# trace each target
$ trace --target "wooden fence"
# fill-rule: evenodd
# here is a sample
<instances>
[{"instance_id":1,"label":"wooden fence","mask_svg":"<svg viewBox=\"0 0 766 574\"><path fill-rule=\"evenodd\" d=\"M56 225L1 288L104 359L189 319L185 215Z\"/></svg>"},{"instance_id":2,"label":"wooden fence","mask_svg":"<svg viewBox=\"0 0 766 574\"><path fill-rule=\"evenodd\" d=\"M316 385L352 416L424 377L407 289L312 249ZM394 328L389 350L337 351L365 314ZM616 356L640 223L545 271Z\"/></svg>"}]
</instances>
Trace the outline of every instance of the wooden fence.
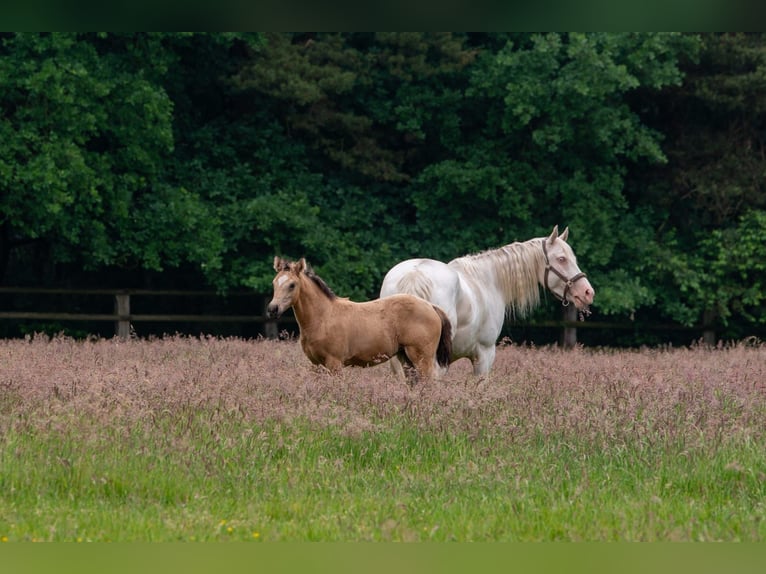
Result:
<instances>
[{"instance_id":1,"label":"wooden fence","mask_svg":"<svg viewBox=\"0 0 766 574\"><path fill-rule=\"evenodd\" d=\"M109 289L65 289L0 287L0 296L7 294L41 295L92 296L104 296L113 297L114 309L113 313L51 312L23 311L0 311L0 320L75 321L114 322L114 333L124 339L130 336L132 323L151 322L246 323L254 323L262 325L264 335L273 338L278 336L280 325L295 325L295 319L289 315L276 320L269 319L265 314L264 296L253 292L235 292L227 294L227 298L248 297L259 303L260 314L195 314L161 313L151 314L131 312L131 299L138 297L220 297L218 293L210 291L175 290Z\"/></svg>"},{"instance_id":2,"label":"wooden fence","mask_svg":"<svg viewBox=\"0 0 766 574\"><path fill-rule=\"evenodd\" d=\"M0 320L63 321L95 321L114 322L115 335L124 339L130 337L132 323L151 322L240 323L254 323L262 325L263 336L277 338L282 326L295 327L296 323L292 314L286 315L277 320L269 319L265 313L265 296L252 292L235 292L227 294L226 298L239 297L249 297L258 302L255 307L260 309L260 314L144 314L131 312L131 302L133 297L177 297L181 296L220 297L218 293L211 291L158 290L124 289L65 289L0 287L0 296L17 294L30 295L101 296L113 297L114 311L110 313L48 312L24 311L0 311ZM691 327L670 323L663 324L655 323L584 321L577 321L577 312L573 305L563 309L563 319L531 322L512 322L507 326L559 329L559 345L570 348L577 343L577 329L602 329L644 331L687 331L700 333L703 343L715 344L716 336L712 326L704 325Z\"/></svg>"}]
</instances>

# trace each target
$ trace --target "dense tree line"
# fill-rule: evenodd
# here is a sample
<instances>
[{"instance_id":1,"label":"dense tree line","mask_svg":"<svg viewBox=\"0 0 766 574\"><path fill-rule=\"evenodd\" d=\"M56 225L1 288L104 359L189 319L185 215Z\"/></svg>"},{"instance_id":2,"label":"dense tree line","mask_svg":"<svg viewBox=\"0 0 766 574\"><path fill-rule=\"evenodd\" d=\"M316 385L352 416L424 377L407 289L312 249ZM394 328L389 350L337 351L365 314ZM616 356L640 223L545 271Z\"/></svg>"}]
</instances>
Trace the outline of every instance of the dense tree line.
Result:
<instances>
[{"instance_id":1,"label":"dense tree line","mask_svg":"<svg viewBox=\"0 0 766 574\"><path fill-rule=\"evenodd\" d=\"M759 34L586 33L355 33L327 34L71 33L52 34L6 33L0 46L0 273L2 284L129 287L172 286L269 291L273 254L307 258L338 292L360 299L375 297L385 271L399 260L419 255L445 259L544 234L555 224L570 226L572 244L597 291L596 311L603 317L677 321L689 325L713 318L734 338L763 332L766 315L762 309L766 264L760 235L765 225L766 36Z\"/></svg>"}]
</instances>

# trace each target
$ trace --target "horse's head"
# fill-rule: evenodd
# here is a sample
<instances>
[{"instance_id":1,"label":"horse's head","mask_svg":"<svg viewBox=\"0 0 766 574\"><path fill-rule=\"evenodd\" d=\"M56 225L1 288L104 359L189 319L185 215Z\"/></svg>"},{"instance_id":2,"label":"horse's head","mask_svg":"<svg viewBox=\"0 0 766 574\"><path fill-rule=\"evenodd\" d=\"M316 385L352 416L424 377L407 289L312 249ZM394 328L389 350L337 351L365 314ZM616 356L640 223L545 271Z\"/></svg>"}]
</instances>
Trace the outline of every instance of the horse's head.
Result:
<instances>
[{"instance_id":1,"label":"horse's head","mask_svg":"<svg viewBox=\"0 0 766 574\"><path fill-rule=\"evenodd\" d=\"M299 296L301 287L300 275L307 267L306 261L302 258L296 262L290 262L275 255L273 266L277 274L273 280L273 297L267 308L267 315L271 318L276 318L280 316L295 303Z\"/></svg>"},{"instance_id":2,"label":"horse's head","mask_svg":"<svg viewBox=\"0 0 766 574\"><path fill-rule=\"evenodd\" d=\"M542 244L546 265L540 282L566 305L573 302L578 310L586 311L593 301L595 292L591 284L578 266L576 257L572 249L566 242L568 235L568 227L559 235L558 226L554 226L552 233L548 237L543 239Z\"/></svg>"}]
</instances>

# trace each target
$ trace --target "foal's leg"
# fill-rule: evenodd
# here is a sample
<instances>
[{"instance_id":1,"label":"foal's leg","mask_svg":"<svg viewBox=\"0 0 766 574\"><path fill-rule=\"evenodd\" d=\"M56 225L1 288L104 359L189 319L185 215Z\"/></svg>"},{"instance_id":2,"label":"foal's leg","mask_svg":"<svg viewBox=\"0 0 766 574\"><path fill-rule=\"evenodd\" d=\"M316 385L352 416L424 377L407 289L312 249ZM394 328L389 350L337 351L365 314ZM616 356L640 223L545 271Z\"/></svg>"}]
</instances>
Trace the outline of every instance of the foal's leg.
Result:
<instances>
[{"instance_id":1,"label":"foal's leg","mask_svg":"<svg viewBox=\"0 0 766 574\"><path fill-rule=\"evenodd\" d=\"M394 356L390 358L389 362L391 370L395 378L402 381L406 380L404 367L403 366L402 361L399 356Z\"/></svg>"},{"instance_id":2,"label":"foal's leg","mask_svg":"<svg viewBox=\"0 0 766 574\"><path fill-rule=\"evenodd\" d=\"M436 353L436 349L430 349L414 346L409 346L404 348L407 357L414 367L416 377L415 382L424 381L434 380L436 371L435 367L436 363L435 357Z\"/></svg>"},{"instance_id":3,"label":"foal's leg","mask_svg":"<svg viewBox=\"0 0 766 574\"><path fill-rule=\"evenodd\" d=\"M405 347L400 350L394 358L398 363L398 367L400 375L400 380L404 380L411 387L417 384L421 377L419 365L414 361L417 360L418 354L414 351L412 347ZM392 371L394 368L392 365Z\"/></svg>"},{"instance_id":4,"label":"foal's leg","mask_svg":"<svg viewBox=\"0 0 766 574\"><path fill-rule=\"evenodd\" d=\"M326 368L333 374L338 374L342 371L343 365L342 361L335 357L326 356L323 359L321 364Z\"/></svg>"}]
</instances>

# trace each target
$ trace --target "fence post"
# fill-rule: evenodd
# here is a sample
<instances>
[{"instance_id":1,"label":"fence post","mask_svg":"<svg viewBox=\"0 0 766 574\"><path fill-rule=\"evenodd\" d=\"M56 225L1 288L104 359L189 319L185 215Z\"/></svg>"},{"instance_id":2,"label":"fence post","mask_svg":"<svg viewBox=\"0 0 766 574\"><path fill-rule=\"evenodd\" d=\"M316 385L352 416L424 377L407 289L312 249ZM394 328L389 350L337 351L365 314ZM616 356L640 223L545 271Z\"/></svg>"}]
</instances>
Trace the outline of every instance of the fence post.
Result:
<instances>
[{"instance_id":1,"label":"fence post","mask_svg":"<svg viewBox=\"0 0 766 574\"><path fill-rule=\"evenodd\" d=\"M566 349L570 349L575 347L577 343L577 331L576 327L564 326L561 331L559 343L560 346ZM577 308L572 304L563 307L562 315L563 321L573 322L577 320Z\"/></svg>"},{"instance_id":2,"label":"fence post","mask_svg":"<svg viewBox=\"0 0 766 574\"><path fill-rule=\"evenodd\" d=\"M264 316L266 317L264 324L264 334L266 338L271 339L277 339L279 333L278 324L276 320L269 320L267 310L269 302L270 302L268 297L265 297L263 303Z\"/></svg>"},{"instance_id":3,"label":"fence post","mask_svg":"<svg viewBox=\"0 0 766 574\"><path fill-rule=\"evenodd\" d=\"M120 338L124 340L128 339L130 335L130 322L129 318L130 314L130 295L127 293L119 293L115 295L115 314L119 317L115 324L115 334Z\"/></svg>"},{"instance_id":4,"label":"fence post","mask_svg":"<svg viewBox=\"0 0 766 574\"><path fill-rule=\"evenodd\" d=\"M714 328L714 323L716 314L714 310L708 309L703 311L703 343L708 346L715 346L716 342L716 338Z\"/></svg>"}]
</instances>

